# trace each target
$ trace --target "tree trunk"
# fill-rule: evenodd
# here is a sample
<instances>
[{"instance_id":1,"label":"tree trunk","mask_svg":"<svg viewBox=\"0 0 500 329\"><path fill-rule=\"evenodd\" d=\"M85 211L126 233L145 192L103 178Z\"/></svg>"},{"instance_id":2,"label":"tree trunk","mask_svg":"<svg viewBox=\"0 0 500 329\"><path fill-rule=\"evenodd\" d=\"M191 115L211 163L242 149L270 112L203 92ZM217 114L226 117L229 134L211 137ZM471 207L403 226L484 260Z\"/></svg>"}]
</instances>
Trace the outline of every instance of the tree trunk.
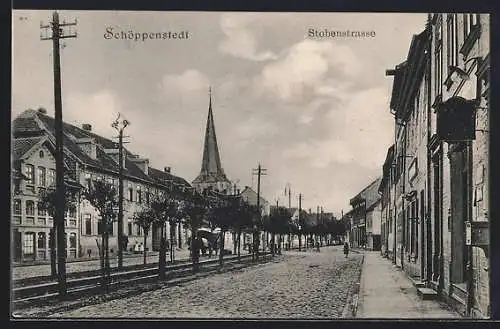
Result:
<instances>
[{"instance_id":1,"label":"tree trunk","mask_svg":"<svg viewBox=\"0 0 500 329\"><path fill-rule=\"evenodd\" d=\"M147 253L146 249L147 237L146 231L144 231L144 243L143 260L144 265L148 264L147 263Z\"/></svg>"},{"instance_id":2,"label":"tree trunk","mask_svg":"<svg viewBox=\"0 0 500 329\"><path fill-rule=\"evenodd\" d=\"M302 243L302 236L299 232L298 236L299 238L299 251L301 251Z\"/></svg>"},{"instance_id":3,"label":"tree trunk","mask_svg":"<svg viewBox=\"0 0 500 329\"><path fill-rule=\"evenodd\" d=\"M275 254L275 233L272 233L271 240L271 249L272 255L274 258Z\"/></svg>"},{"instance_id":4,"label":"tree trunk","mask_svg":"<svg viewBox=\"0 0 500 329\"><path fill-rule=\"evenodd\" d=\"M106 279L104 263L104 235L101 235L101 245L99 245L99 241L96 237L96 242L98 249L100 261L101 275L101 284L102 292L105 292L106 290Z\"/></svg>"},{"instance_id":5,"label":"tree trunk","mask_svg":"<svg viewBox=\"0 0 500 329\"><path fill-rule=\"evenodd\" d=\"M174 247L176 246L174 242L175 236L175 224L171 223L170 224L170 260L173 265L174 261Z\"/></svg>"},{"instance_id":6,"label":"tree trunk","mask_svg":"<svg viewBox=\"0 0 500 329\"><path fill-rule=\"evenodd\" d=\"M237 249L238 261L242 260L241 259L241 234L242 236L241 230L239 230L237 236Z\"/></svg>"},{"instance_id":7,"label":"tree trunk","mask_svg":"<svg viewBox=\"0 0 500 329\"><path fill-rule=\"evenodd\" d=\"M225 231L221 229L220 237L221 241L220 239L219 257L219 265L222 269L223 263L223 254L225 241Z\"/></svg>"},{"instance_id":8,"label":"tree trunk","mask_svg":"<svg viewBox=\"0 0 500 329\"><path fill-rule=\"evenodd\" d=\"M57 259L56 242L56 238L55 240L56 234L56 230L55 228L51 228L51 237L49 241L50 247L51 268L51 275L54 280L57 276Z\"/></svg>"},{"instance_id":9,"label":"tree trunk","mask_svg":"<svg viewBox=\"0 0 500 329\"><path fill-rule=\"evenodd\" d=\"M165 277L165 264L166 256L165 235L164 229L165 223L160 223L161 227L160 234L161 238L160 239L160 243L159 262L158 260L159 268L159 279L164 281Z\"/></svg>"},{"instance_id":10,"label":"tree trunk","mask_svg":"<svg viewBox=\"0 0 500 329\"><path fill-rule=\"evenodd\" d=\"M232 233L233 247L233 255L237 253L237 243L238 245L237 237L237 233L233 231Z\"/></svg>"},{"instance_id":11,"label":"tree trunk","mask_svg":"<svg viewBox=\"0 0 500 329\"><path fill-rule=\"evenodd\" d=\"M191 255L193 267L193 273L194 273L198 272L199 268L199 253L196 233L197 229L193 228L192 230L191 239Z\"/></svg>"},{"instance_id":12,"label":"tree trunk","mask_svg":"<svg viewBox=\"0 0 500 329\"><path fill-rule=\"evenodd\" d=\"M109 235L110 234L106 233L105 244L106 242L105 255L105 261L106 275L106 279L107 287L109 287L110 279L110 271L109 252Z\"/></svg>"}]
</instances>

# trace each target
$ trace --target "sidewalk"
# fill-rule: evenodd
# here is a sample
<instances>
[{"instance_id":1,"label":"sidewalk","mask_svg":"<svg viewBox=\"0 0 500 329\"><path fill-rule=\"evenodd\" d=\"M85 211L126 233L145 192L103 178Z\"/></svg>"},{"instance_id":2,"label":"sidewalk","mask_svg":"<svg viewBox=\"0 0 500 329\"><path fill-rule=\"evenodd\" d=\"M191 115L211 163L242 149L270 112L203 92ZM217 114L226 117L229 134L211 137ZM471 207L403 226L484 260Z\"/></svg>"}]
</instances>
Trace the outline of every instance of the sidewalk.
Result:
<instances>
[{"instance_id":1,"label":"sidewalk","mask_svg":"<svg viewBox=\"0 0 500 329\"><path fill-rule=\"evenodd\" d=\"M360 287L358 307L356 317L359 318L430 318L462 318L459 314L452 311L442 302L430 300L423 300L418 296L415 288L407 277L404 272L393 267L392 263L381 256L379 251L366 251L365 254Z\"/></svg>"}]
</instances>

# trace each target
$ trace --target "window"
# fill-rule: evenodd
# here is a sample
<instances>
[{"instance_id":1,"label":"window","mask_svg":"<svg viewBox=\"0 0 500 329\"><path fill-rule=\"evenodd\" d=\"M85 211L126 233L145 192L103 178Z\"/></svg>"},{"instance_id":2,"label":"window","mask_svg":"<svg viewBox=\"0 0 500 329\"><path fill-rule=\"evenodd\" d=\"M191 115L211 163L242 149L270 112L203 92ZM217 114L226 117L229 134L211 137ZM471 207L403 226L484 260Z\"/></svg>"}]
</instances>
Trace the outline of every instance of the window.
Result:
<instances>
[{"instance_id":1,"label":"window","mask_svg":"<svg viewBox=\"0 0 500 329\"><path fill-rule=\"evenodd\" d=\"M137 231L136 229L137 233L137 235L140 236L141 234L141 227L140 226L136 224Z\"/></svg>"},{"instance_id":2,"label":"window","mask_svg":"<svg viewBox=\"0 0 500 329\"><path fill-rule=\"evenodd\" d=\"M38 185L41 186L45 187L46 185L46 169L43 167L38 167Z\"/></svg>"},{"instance_id":3,"label":"window","mask_svg":"<svg viewBox=\"0 0 500 329\"><path fill-rule=\"evenodd\" d=\"M76 248L77 243L76 234L77 233L70 233L69 242L69 248L73 248L72 249Z\"/></svg>"},{"instance_id":4,"label":"window","mask_svg":"<svg viewBox=\"0 0 500 329\"><path fill-rule=\"evenodd\" d=\"M128 222L128 234L129 236L133 235L132 230L132 226L133 226L132 222Z\"/></svg>"},{"instance_id":5,"label":"window","mask_svg":"<svg viewBox=\"0 0 500 329\"><path fill-rule=\"evenodd\" d=\"M24 234L23 245L23 253L26 255L33 255L34 253L34 247L35 233L33 232L27 232Z\"/></svg>"},{"instance_id":6,"label":"window","mask_svg":"<svg viewBox=\"0 0 500 329\"><path fill-rule=\"evenodd\" d=\"M101 235L103 233L102 226L102 219L98 219L97 224L98 235Z\"/></svg>"},{"instance_id":7,"label":"window","mask_svg":"<svg viewBox=\"0 0 500 329\"><path fill-rule=\"evenodd\" d=\"M113 235L114 233L114 223L112 222L110 222L108 226L108 228L109 232L108 230L109 235Z\"/></svg>"},{"instance_id":8,"label":"window","mask_svg":"<svg viewBox=\"0 0 500 329\"><path fill-rule=\"evenodd\" d=\"M48 186L54 186L55 184L56 175L56 171L53 169L49 169L48 174L48 178L47 182Z\"/></svg>"},{"instance_id":9,"label":"window","mask_svg":"<svg viewBox=\"0 0 500 329\"><path fill-rule=\"evenodd\" d=\"M13 210L15 215L21 215L21 200L17 199L15 199L13 205Z\"/></svg>"},{"instance_id":10,"label":"window","mask_svg":"<svg viewBox=\"0 0 500 329\"><path fill-rule=\"evenodd\" d=\"M37 205L38 215L39 216L46 216L47 214L47 213L46 209L45 209L43 204L39 202Z\"/></svg>"},{"instance_id":11,"label":"window","mask_svg":"<svg viewBox=\"0 0 500 329\"><path fill-rule=\"evenodd\" d=\"M447 21L447 55L448 75L450 74L449 67L457 65L458 51L457 40L457 33L456 14L448 14Z\"/></svg>"},{"instance_id":12,"label":"window","mask_svg":"<svg viewBox=\"0 0 500 329\"><path fill-rule=\"evenodd\" d=\"M142 203L142 195L140 186L137 186L137 201L139 204Z\"/></svg>"},{"instance_id":13,"label":"window","mask_svg":"<svg viewBox=\"0 0 500 329\"><path fill-rule=\"evenodd\" d=\"M469 35L473 28L473 27L477 25L479 20L478 18L479 14L463 14L464 24L464 39L466 39L468 35Z\"/></svg>"},{"instance_id":14,"label":"window","mask_svg":"<svg viewBox=\"0 0 500 329\"><path fill-rule=\"evenodd\" d=\"M46 234L44 232L40 232L38 233L37 244L37 248L40 249L46 249Z\"/></svg>"},{"instance_id":15,"label":"window","mask_svg":"<svg viewBox=\"0 0 500 329\"><path fill-rule=\"evenodd\" d=\"M439 16L436 24L435 31L435 51L434 55L435 69L435 95L441 94L442 80L442 73L443 75L442 68L442 27L441 16Z\"/></svg>"},{"instance_id":16,"label":"window","mask_svg":"<svg viewBox=\"0 0 500 329\"><path fill-rule=\"evenodd\" d=\"M74 218L76 218L76 207L73 205L69 207L69 217Z\"/></svg>"},{"instance_id":17,"label":"window","mask_svg":"<svg viewBox=\"0 0 500 329\"><path fill-rule=\"evenodd\" d=\"M39 156L40 158L44 158L44 154L43 150L40 150L39 152Z\"/></svg>"},{"instance_id":18,"label":"window","mask_svg":"<svg viewBox=\"0 0 500 329\"><path fill-rule=\"evenodd\" d=\"M34 166L32 165L25 165L25 175L27 176L28 180L27 179L27 184L31 185L35 185L34 170Z\"/></svg>"},{"instance_id":19,"label":"window","mask_svg":"<svg viewBox=\"0 0 500 329\"><path fill-rule=\"evenodd\" d=\"M128 201L131 201L132 203L133 199L133 189L134 188L130 187L128 189Z\"/></svg>"},{"instance_id":20,"label":"window","mask_svg":"<svg viewBox=\"0 0 500 329\"><path fill-rule=\"evenodd\" d=\"M85 235L91 235L92 233L92 221L91 214L86 214L84 215L85 231Z\"/></svg>"},{"instance_id":21,"label":"window","mask_svg":"<svg viewBox=\"0 0 500 329\"><path fill-rule=\"evenodd\" d=\"M150 192L148 188L145 193L146 204L149 204L150 202Z\"/></svg>"},{"instance_id":22,"label":"window","mask_svg":"<svg viewBox=\"0 0 500 329\"><path fill-rule=\"evenodd\" d=\"M27 200L26 203L26 215L29 216L34 216L35 212L35 205L34 201L30 200Z\"/></svg>"}]
</instances>

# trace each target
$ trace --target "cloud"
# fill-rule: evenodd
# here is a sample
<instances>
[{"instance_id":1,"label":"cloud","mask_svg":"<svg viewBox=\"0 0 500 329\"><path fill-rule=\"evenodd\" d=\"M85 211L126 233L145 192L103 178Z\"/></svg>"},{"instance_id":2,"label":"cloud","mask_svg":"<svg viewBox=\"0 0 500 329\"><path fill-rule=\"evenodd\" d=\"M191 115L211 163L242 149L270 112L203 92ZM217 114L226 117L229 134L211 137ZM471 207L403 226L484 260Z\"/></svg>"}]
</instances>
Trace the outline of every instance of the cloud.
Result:
<instances>
[{"instance_id":1,"label":"cloud","mask_svg":"<svg viewBox=\"0 0 500 329\"><path fill-rule=\"evenodd\" d=\"M205 75L199 71L194 69L188 69L181 74L176 75L174 74L170 74L163 76L161 83L162 90L168 93L176 93L180 92L184 93L197 92L201 90L208 90L210 83L209 79Z\"/></svg>"},{"instance_id":2,"label":"cloud","mask_svg":"<svg viewBox=\"0 0 500 329\"><path fill-rule=\"evenodd\" d=\"M344 96L344 101L340 107L335 107L329 111L325 117L331 124L330 135L323 139L312 139L300 142L286 149L283 153L284 158L297 158L307 160L312 167L323 168L337 164L348 164L370 169L380 168L386 153L387 147L392 143L393 133L393 120L383 111L388 111L387 96L384 89L376 88L358 92L352 95Z\"/></svg>"},{"instance_id":3,"label":"cloud","mask_svg":"<svg viewBox=\"0 0 500 329\"><path fill-rule=\"evenodd\" d=\"M350 48L344 45L335 44L329 41L319 41L306 39L290 47L285 53L281 60L270 63L264 67L261 73L255 80L256 87L262 89L262 91L283 101L291 101L314 97L314 94L325 95L352 82L361 72L361 64ZM327 77L336 83L332 86L325 86Z\"/></svg>"},{"instance_id":4,"label":"cloud","mask_svg":"<svg viewBox=\"0 0 500 329\"><path fill-rule=\"evenodd\" d=\"M270 51L257 52L257 38L249 26L253 22L257 20L258 16L255 14L226 14L221 16L220 26L226 38L220 42L219 49L222 53L231 55L235 57L256 61L263 61L276 59L276 55Z\"/></svg>"},{"instance_id":5,"label":"cloud","mask_svg":"<svg viewBox=\"0 0 500 329\"><path fill-rule=\"evenodd\" d=\"M76 93L69 93L64 103L64 121L77 125L81 125L83 123L90 123L92 126L92 130L104 136L112 136L116 133L111 126L111 124L116 118L118 114L121 110L121 106L116 95L110 91L106 90L103 90L92 94ZM90 112L92 116L88 116Z\"/></svg>"}]
</instances>

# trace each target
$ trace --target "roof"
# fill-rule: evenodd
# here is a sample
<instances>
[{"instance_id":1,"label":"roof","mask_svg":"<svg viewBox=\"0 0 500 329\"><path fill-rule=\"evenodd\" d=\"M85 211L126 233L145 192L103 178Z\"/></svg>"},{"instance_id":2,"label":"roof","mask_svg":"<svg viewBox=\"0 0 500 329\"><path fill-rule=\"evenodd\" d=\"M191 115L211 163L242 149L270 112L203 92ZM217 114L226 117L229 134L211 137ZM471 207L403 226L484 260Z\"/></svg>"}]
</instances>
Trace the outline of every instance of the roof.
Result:
<instances>
[{"instance_id":1,"label":"roof","mask_svg":"<svg viewBox=\"0 0 500 329\"><path fill-rule=\"evenodd\" d=\"M73 155L80 161L85 164L94 168L111 172L118 173L119 169L119 165L110 155L106 154L105 149L116 149L118 144L107 138L67 123L63 123L63 129L64 133L63 142L66 151ZM13 128L14 136L32 136L28 139L40 138L40 133L44 134L55 144L55 122L54 118L42 113L30 109L23 112L13 121ZM150 167L148 170L149 175L146 175L131 159L134 155L124 147L125 161L124 175L128 177L142 180L151 183L158 183L158 179L159 174L154 174L160 171ZM95 140L96 144L96 158L94 159L89 156L77 145L76 140L83 138L90 138ZM189 185L184 179L168 174L168 177L172 178L177 181L181 181L185 184ZM19 146L19 150L14 153L18 153L28 146L18 142Z\"/></svg>"},{"instance_id":2,"label":"roof","mask_svg":"<svg viewBox=\"0 0 500 329\"><path fill-rule=\"evenodd\" d=\"M403 118L412 110L411 102L418 88L418 82L422 79L425 67L424 63L429 54L425 52L425 49L428 44L429 38L429 29L427 28L419 34L413 35L406 61L396 66L394 76L392 94L390 104L390 108L396 113L396 117Z\"/></svg>"},{"instance_id":3,"label":"roof","mask_svg":"<svg viewBox=\"0 0 500 329\"><path fill-rule=\"evenodd\" d=\"M228 181L228 180L222 168L216 136L215 127L213 116L212 104L210 95L208 114L206 126L205 135L203 154L201 170L199 174L192 183L209 182Z\"/></svg>"},{"instance_id":4,"label":"roof","mask_svg":"<svg viewBox=\"0 0 500 329\"><path fill-rule=\"evenodd\" d=\"M388 149L387 151L386 158L383 165L383 174L382 179L379 185L378 191L382 191L386 185L388 181L388 179L390 175L390 169L392 165L394 158L394 152L395 146L393 143Z\"/></svg>"},{"instance_id":5,"label":"roof","mask_svg":"<svg viewBox=\"0 0 500 329\"><path fill-rule=\"evenodd\" d=\"M362 200L365 200L366 204L366 208L369 208L380 199L380 195L378 193L378 188L382 179L381 177L380 177L373 181L366 187L354 197L350 200L350 204L353 205L357 203Z\"/></svg>"},{"instance_id":6,"label":"roof","mask_svg":"<svg viewBox=\"0 0 500 329\"><path fill-rule=\"evenodd\" d=\"M172 175L172 174L153 168L149 168L148 171L149 177L159 184L166 185L166 182L170 182L170 181L175 184L185 186L190 186L190 184L184 179L180 177Z\"/></svg>"},{"instance_id":7,"label":"roof","mask_svg":"<svg viewBox=\"0 0 500 329\"><path fill-rule=\"evenodd\" d=\"M252 189L251 187L247 186L243 189L244 190L240 192L240 196L244 195L245 194L250 194L254 196L255 198L255 203L257 199L257 192ZM260 198L260 204L263 205L268 203L261 195Z\"/></svg>"},{"instance_id":8,"label":"roof","mask_svg":"<svg viewBox=\"0 0 500 329\"><path fill-rule=\"evenodd\" d=\"M13 161L18 161L36 145L46 138L41 136L37 136L35 137L15 138L12 143L12 149Z\"/></svg>"}]
</instances>

